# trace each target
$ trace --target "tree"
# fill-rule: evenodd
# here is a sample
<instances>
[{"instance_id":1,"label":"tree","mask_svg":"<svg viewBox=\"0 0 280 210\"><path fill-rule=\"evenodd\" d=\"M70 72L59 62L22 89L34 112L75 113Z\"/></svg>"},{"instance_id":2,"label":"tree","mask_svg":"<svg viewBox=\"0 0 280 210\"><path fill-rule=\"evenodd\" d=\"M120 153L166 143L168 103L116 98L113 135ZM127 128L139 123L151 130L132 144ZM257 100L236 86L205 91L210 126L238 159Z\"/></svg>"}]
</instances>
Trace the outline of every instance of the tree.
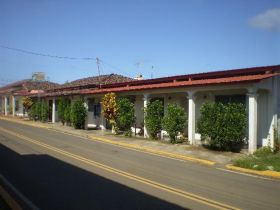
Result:
<instances>
[{"instance_id":1,"label":"tree","mask_svg":"<svg viewBox=\"0 0 280 210\"><path fill-rule=\"evenodd\" d=\"M82 97L81 97L74 101L74 102L71 108L71 121L76 129L83 129L85 126L85 119L87 115L87 111L84 105L84 101Z\"/></svg>"},{"instance_id":2,"label":"tree","mask_svg":"<svg viewBox=\"0 0 280 210\"><path fill-rule=\"evenodd\" d=\"M114 93L106 93L102 99L102 103L101 101L102 107L102 113L105 119L109 121L109 122L113 127L114 128L116 124L117 112L117 105L116 94Z\"/></svg>"},{"instance_id":3,"label":"tree","mask_svg":"<svg viewBox=\"0 0 280 210\"><path fill-rule=\"evenodd\" d=\"M117 129L125 132L125 135L131 136L132 134L131 127L135 121L134 110L134 103L133 103L127 98L120 98L117 102L117 110L116 127L119 128Z\"/></svg>"},{"instance_id":4,"label":"tree","mask_svg":"<svg viewBox=\"0 0 280 210\"><path fill-rule=\"evenodd\" d=\"M187 117L185 112L183 108L177 104L168 104L166 117L165 115L163 118L163 126L164 130L166 130L170 138L172 144L176 142L176 138L179 132L183 132L184 128L185 128L187 120Z\"/></svg>"},{"instance_id":5,"label":"tree","mask_svg":"<svg viewBox=\"0 0 280 210\"><path fill-rule=\"evenodd\" d=\"M153 139L157 139L158 137L157 138L158 133L162 130L162 120L164 113L164 109L162 101L158 100L154 100L156 101L150 102L147 105L147 106L144 111L145 113L145 124L149 133L151 138Z\"/></svg>"},{"instance_id":6,"label":"tree","mask_svg":"<svg viewBox=\"0 0 280 210\"><path fill-rule=\"evenodd\" d=\"M241 146L244 142L246 130L247 120L245 105L244 104L230 103L226 104L218 103L206 103L200 108L201 116L198 122L198 130L201 135L203 141L208 141L210 147L216 149L229 151L229 150L233 151L240 150Z\"/></svg>"}]
</instances>

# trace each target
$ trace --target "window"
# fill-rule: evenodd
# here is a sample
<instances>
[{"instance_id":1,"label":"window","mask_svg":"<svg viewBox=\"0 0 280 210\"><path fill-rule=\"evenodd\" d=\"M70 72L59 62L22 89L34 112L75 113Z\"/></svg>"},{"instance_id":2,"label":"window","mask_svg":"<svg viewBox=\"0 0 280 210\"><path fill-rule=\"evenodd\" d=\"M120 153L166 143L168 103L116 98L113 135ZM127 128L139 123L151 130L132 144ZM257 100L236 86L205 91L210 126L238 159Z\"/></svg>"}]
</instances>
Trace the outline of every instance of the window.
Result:
<instances>
[{"instance_id":1,"label":"window","mask_svg":"<svg viewBox=\"0 0 280 210\"><path fill-rule=\"evenodd\" d=\"M94 112L94 102L95 102L93 98L89 98L88 101L88 112Z\"/></svg>"},{"instance_id":2,"label":"window","mask_svg":"<svg viewBox=\"0 0 280 210\"><path fill-rule=\"evenodd\" d=\"M218 102L226 104L229 103L238 103L245 104L246 102L246 96L244 95L218 95L216 96L215 97L215 102Z\"/></svg>"},{"instance_id":3,"label":"window","mask_svg":"<svg viewBox=\"0 0 280 210\"><path fill-rule=\"evenodd\" d=\"M94 104L94 117L100 117L101 113L101 106L99 102L98 104Z\"/></svg>"}]
</instances>

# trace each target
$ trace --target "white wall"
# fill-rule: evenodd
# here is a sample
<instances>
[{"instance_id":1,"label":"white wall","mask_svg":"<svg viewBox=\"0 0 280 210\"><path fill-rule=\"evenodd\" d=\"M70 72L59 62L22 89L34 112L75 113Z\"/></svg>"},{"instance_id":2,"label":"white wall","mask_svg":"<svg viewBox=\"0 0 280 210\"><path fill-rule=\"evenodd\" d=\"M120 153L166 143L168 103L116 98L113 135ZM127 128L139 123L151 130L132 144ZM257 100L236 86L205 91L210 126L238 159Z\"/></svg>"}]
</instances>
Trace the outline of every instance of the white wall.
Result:
<instances>
[{"instance_id":1,"label":"white wall","mask_svg":"<svg viewBox=\"0 0 280 210\"><path fill-rule=\"evenodd\" d=\"M258 109L257 117L258 121L257 128L257 138L258 136L257 142L257 146L259 147L264 146L268 146L271 138L270 129L271 124L273 119L273 110L271 105L272 101L273 103L271 93L267 92L269 91L260 90L258 93L258 99L257 97L258 104L257 111Z\"/></svg>"},{"instance_id":2,"label":"white wall","mask_svg":"<svg viewBox=\"0 0 280 210\"><path fill-rule=\"evenodd\" d=\"M15 111L15 115L18 116L23 116L23 102L22 101L23 97L21 96L15 96L15 105L17 100L18 102L18 109L19 110Z\"/></svg>"},{"instance_id":3,"label":"white wall","mask_svg":"<svg viewBox=\"0 0 280 210\"><path fill-rule=\"evenodd\" d=\"M135 99L135 110L136 122L136 126L137 128L141 128L143 126L144 120L144 110L143 110L144 108L143 95L137 95Z\"/></svg>"},{"instance_id":4,"label":"white wall","mask_svg":"<svg viewBox=\"0 0 280 210\"><path fill-rule=\"evenodd\" d=\"M87 114L87 127L90 128L100 128L105 127L106 123L104 117L103 118L102 113L100 113L100 117L96 116L94 116L94 111L88 111ZM96 97L88 96L85 98L86 102L87 103L88 103L88 99L94 99L94 103L100 103L101 101L101 97Z\"/></svg>"}]
</instances>

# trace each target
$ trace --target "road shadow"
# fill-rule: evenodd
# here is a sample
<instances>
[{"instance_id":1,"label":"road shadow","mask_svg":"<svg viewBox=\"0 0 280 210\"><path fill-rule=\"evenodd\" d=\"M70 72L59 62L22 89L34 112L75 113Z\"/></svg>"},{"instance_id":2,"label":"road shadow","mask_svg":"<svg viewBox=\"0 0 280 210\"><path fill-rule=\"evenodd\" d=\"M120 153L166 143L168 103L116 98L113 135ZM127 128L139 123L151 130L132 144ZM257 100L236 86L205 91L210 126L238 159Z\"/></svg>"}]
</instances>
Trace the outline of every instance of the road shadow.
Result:
<instances>
[{"instance_id":1,"label":"road shadow","mask_svg":"<svg viewBox=\"0 0 280 210\"><path fill-rule=\"evenodd\" d=\"M80 210L87 209L160 209L184 209L176 205L136 190L123 185L82 169L59 160L48 155L21 155L6 147L0 143L0 173L5 177L38 207L41 209L51 210L60 209L76 209Z\"/></svg>"}]
</instances>

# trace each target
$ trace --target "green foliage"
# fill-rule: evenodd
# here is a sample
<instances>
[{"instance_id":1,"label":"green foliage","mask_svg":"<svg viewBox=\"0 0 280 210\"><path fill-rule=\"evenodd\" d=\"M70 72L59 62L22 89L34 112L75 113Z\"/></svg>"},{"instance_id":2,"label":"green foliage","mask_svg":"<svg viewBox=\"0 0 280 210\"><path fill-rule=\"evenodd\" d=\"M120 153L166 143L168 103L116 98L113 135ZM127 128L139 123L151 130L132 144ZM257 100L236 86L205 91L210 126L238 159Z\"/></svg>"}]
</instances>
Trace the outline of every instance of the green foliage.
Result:
<instances>
[{"instance_id":1,"label":"green foliage","mask_svg":"<svg viewBox=\"0 0 280 210\"><path fill-rule=\"evenodd\" d=\"M271 170L280 172L280 153L273 153L271 149L272 148L266 147L264 149L262 148L258 150L253 154L255 155L250 155L243 158L238 159L234 161L233 165L240 167L245 168L256 170L262 170L260 171L267 170Z\"/></svg>"},{"instance_id":2,"label":"green foliage","mask_svg":"<svg viewBox=\"0 0 280 210\"><path fill-rule=\"evenodd\" d=\"M71 121L73 124L74 128L79 129L83 129L85 125L85 119L87 115L87 111L84 105L84 101L83 98L79 97L76 101L75 100L71 108Z\"/></svg>"},{"instance_id":3,"label":"green foliage","mask_svg":"<svg viewBox=\"0 0 280 210\"><path fill-rule=\"evenodd\" d=\"M35 102L34 102L28 113L30 118L36 121L39 120L43 122L46 122L48 120L49 112L49 108L47 102L43 101L44 102L37 101Z\"/></svg>"},{"instance_id":4,"label":"green foliage","mask_svg":"<svg viewBox=\"0 0 280 210\"><path fill-rule=\"evenodd\" d=\"M67 125L70 125L71 123L71 104L70 103L66 105L64 112L64 119Z\"/></svg>"},{"instance_id":5,"label":"green foliage","mask_svg":"<svg viewBox=\"0 0 280 210\"><path fill-rule=\"evenodd\" d=\"M266 146L258 149L254 152L254 156L259 157L263 157L273 154L273 150L268 146Z\"/></svg>"},{"instance_id":6,"label":"green foliage","mask_svg":"<svg viewBox=\"0 0 280 210\"><path fill-rule=\"evenodd\" d=\"M37 121L37 120L41 120L41 102L37 101L35 102L34 102L29 112L29 117L34 120Z\"/></svg>"},{"instance_id":7,"label":"green foliage","mask_svg":"<svg viewBox=\"0 0 280 210\"><path fill-rule=\"evenodd\" d=\"M217 103L205 103L201 108L201 117L198 123L198 132L201 133L202 140L207 140L210 147L215 149L222 150L231 151L240 150L241 146L244 142L247 120L245 106L242 104L231 103L227 104Z\"/></svg>"},{"instance_id":8,"label":"green foliage","mask_svg":"<svg viewBox=\"0 0 280 210\"><path fill-rule=\"evenodd\" d=\"M162 129L162 119L164 115L164 109L162 101L156 100L155 101L148 103L147 106L144 111L145 113L145 124L151 138L153 139L157 139L158 132L159 133Z\"/></svg>"},{"instance_id":9,"label":"green foliage","mask_svg":"<svg viewBox=\"0 0 280 210\"><path fill-rule=\"evenodd\" d=\"M187 117L185 112L183 108L177 104L168 104L166 117L165 115L163 118L163 120L162 122L164 130L166 130L171 140L171 143L175 143L176 141L176 137L180 131L181 132L182 132L186 125Z\"/></svg>"},{"instance_id":10,"label":"green foliage","mask_svg":"<svg viewBox=\"0 0 280 210\"><path fill-rule=\"evenodd\" d=\"M117 114L117 105L116 94L114 93L106 93L102 99L102 103L101 101L102 107L102 113L105 119L109 121L109 123L115 126L116 122Z\"/></svg>"},{"instance_id":11,"label":"green foliage","mask_svg":"<svg viewBox=\"0 0 280 210\"><path fill-rule=\"evenodd\" d=\"M68 106L69 102L69 100L67 98L63 97L64 98L60 98L58 102L58 116L63 125L64 125L66 121L65 116L66 107Z\"/></svg>"},{"instance_id":12,"label":"green foliage","mask_svg":"<svg viewBox=\"0 0 280 210\"><path fill-rule=\"evenodd\" d=\"M130 136L132 135L131 127L135 121L134 110L134 103L133 103L127 98L120 98L117 102L117 111L116 126L118 129L116 130L120 130L125 132L125 135Z\"/></svg>"},{"instance_id":13,"label":"green foliage","mask_svg":"<svg viewBox=\"0 0 280 210\"><path fill-rule=\"evenodd\" d=\"M41 116L40 120L44 122L46 122L48 119L49 112L49 108L47 102L44 101L40 103L40 107L41 105L40 109L41 113L40 118Z\"/></svg>"}]
</instances>

